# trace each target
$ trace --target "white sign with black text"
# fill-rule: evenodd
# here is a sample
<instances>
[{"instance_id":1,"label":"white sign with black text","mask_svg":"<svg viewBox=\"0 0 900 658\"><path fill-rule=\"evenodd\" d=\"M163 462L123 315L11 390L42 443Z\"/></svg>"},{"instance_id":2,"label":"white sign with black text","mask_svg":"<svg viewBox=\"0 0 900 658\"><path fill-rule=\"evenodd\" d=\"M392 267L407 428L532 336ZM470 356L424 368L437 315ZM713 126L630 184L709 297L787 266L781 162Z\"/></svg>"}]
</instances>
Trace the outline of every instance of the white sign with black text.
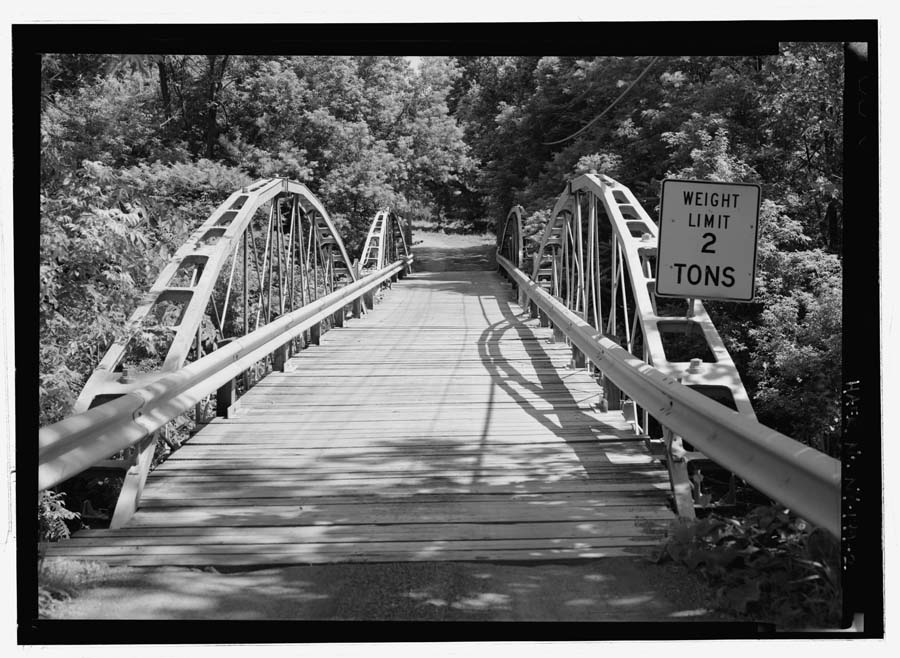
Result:
<instances>
[{"instance_id":1,"label":"white sign with black text","mask_svg":"<svg viewBox=\"0 0 900 658\"><path fill-rule=\"evenodd\" d=\"M668 179L662 183L656 281L656 293L663 296L724 299L735 301L751 301L754 297L760 186L753 184L705 182Z\"/></svg>"}]
</instances>

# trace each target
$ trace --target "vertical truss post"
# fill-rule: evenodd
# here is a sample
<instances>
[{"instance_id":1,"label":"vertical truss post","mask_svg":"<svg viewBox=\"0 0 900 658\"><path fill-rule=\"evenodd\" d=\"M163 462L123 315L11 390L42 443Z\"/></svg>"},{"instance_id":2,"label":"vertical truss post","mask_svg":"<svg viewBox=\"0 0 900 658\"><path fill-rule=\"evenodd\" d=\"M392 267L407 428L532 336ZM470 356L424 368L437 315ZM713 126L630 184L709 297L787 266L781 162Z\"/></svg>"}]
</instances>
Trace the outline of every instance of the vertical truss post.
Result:
<instances>
[{"instance_id":1,"label":"vertical truss post","mask_svg":"<svg viewBox=\"0 0 900 658\"><path fill-rule=\"evenodd\" d=\"M335 278L334 257L334 253L333 249L329 249L328 256L328 292L330 293L334 291L335 287Z\"/></svg>"},{"instance_id":2,"label":"vertical truss post","mask_svg":"<svg viewBox=\"0 0 900 658\"><path fill-rule=\"evenodd\" d=\"M591 236L589 239L591 256L590 278L592 283L592 295L594 307L594 326L598 331L602 331L603 326L602 311L602 297L600 271L599 236L599 228L597 202L597 197L592 194L589 197L589 221Z\"/></svg>"},{"instance_id":3,"label":"vertical truss post","mask_svg":"<svg viewBox=\"0 0 900 658\"><path fill-rule=\"evenodd\" d=\"M351 314L353 318L361 318L363 314L363 300L359 297L358 297L352 301L351 306ZM353 266L354 272L358 275L361 264L358 260Z\"/></svg>"},{"instance_id":4,"label":"vertical truss post","mask_svg":"<svg viewBox=\"0 0 900 658\"><path fill-rule=\"evenodd\" d=\"M612 234L611 241L611 247L610 251L611 261L611 295L607 334L611 336L617 336L617 331L616 315L617 307L618 269L618 263L617 259L618 249L615 233Z\"/></svg>"},{"instance_id":5,"label":"vertical truss post","mask_svg":"<svg viewBox=\"0 0 900 658\"><path fill-rule=\"evenodd\" d=\"M584 236L583 226L582 203L583 194L580 191L576 196L576 213L575 217L576 225L576 239L577 243L576 266L578 278L577 299L581 309L575 309L582 311L587 318L587 297L585 273Z\"/></svg>"},{"instance_id":6,"label":"vertical truss post","mask_svg":"<svg viewBox=\"0 0 900 658\"><path fill-rule=\"evenodd\" d=\"M319 268L319 251L320 247L319 240L319 233L316 224L314 216L311 222L311 228L310 239L312 247L313 274L312 283L312 301L318 300Z\"/></svg>"},{"instance_id":7,"label":"vertical truss post","mask_svg":"<svg viewBox=\"0 0 900 658\"><path fill-rule=\"evenodd\" d=\"M203 399L195 404L195 424L198 425L202 424L204 420ZM196 360L202 359L201 330L198 328L195 340Z\"/></svg>"},{"instance_id":8,"label":"vertical truss post","mask_svg":"<svg viewBox=\"0 0 900 658\"><path fill-rule=\"evenodd\" d=\"M295 275L296 263L295 232L298 221L298 216L297 209L299 204L299 200L296 196L292 198L291 211L291 218L290 233L288 242L289 258L288 256L289 266L289 308L291 312L295 309Z\"/></svg>"},{"instance_id":9,"label":"vertical truss post","mask_svg":"<svg viewBox=\"0 0 900 658\"><path fill-rule=\"evenodd\" d=\"M274 253L275 247L274 242L273 223L275 201L273 200L270 206L267 239L266 252L264 256L264 264L267 257L269 262L267 289L266 324L269 324L272 320L272 299L273 277L274 262L275 258Z\"/></svg>"},{"instance_id":10,"label":"vertical truss post","mask_svg":"<svg viewBox=\"0 0 900 658\"><path fill-rule=\"evenodd\" d=\"M282 228L282 205L277 197L272 201L276 209L275 234L277 237L277 247L273 242L273 247L277 249L278 255L278 284L279 316L283 314L286 306L284 290L285 284L284 280L285 270L283 260L284 240L284 236Z\"/></svg>"},{"instance_id":11,"label":"vertical truss post","mask_svg":"<svg viewBox=\"0 0 900 658\"><path fill-rule=\"evenodd\" d=\"M627 294L625 280L625 268L620 266L619 273L619 280L621 288L623 313L623 322L625 331L626 347L627 351L631 353L633 348L631 328L629 321L628 313ZM617 242L617 248L619 256L617 260L624 265L625 261L624 255L621 249L621 245Z\"/></svg>"},{"instance_id":12,"label":"vertical truss post","mask_svg":"<svg viewBox=\"0 0 900 658\"><path fill-rule=\"evenodd\" d=\"M249 227L244 231L243 240L243 289L242 298L243 320L243 336L249 335L249 251L250 231ZM250 371L248 370L243 373L244 392L248 391L250 386Z\"/></svg>"},{"instance_id":13,"label":"vertical truss post","mask_svg":"<svg viewBox=\"0 0 900 658\"><path fill-rule=\"evenodd\" d=\"M298 253L299 258L301 307L306 305L310 297L309 292L309 284L308 261L306 249L306 241L303 230L303 218L309 218L312 214L303 213L302 216L298 216L298 232L296 248ZM303 339L308 343L308 332L302 332ZM311 240L312 231L311 220L310 223L309 239Z\"/></svg>"}]
</instances>

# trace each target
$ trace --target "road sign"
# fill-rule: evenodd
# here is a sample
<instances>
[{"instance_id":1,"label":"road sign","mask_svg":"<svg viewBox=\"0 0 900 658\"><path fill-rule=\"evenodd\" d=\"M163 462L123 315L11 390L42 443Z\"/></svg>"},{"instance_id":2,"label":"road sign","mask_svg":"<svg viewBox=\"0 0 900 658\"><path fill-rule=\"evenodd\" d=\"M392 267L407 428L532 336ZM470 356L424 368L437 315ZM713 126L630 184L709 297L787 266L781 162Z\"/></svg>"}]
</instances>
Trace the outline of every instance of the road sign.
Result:
<instances>
[{"instance_id":1,"label":"road sign","mask_svg":"<svg viewBox=\"0 0 900 658\"><path fill-rule=\"evenodd\" d=\"M667 179L662 184L656 281L656 293L663 296L725 299L735 301L751 301L754 296L760 186L753 184L704 182Z\"/></svg>"}]
</instances>

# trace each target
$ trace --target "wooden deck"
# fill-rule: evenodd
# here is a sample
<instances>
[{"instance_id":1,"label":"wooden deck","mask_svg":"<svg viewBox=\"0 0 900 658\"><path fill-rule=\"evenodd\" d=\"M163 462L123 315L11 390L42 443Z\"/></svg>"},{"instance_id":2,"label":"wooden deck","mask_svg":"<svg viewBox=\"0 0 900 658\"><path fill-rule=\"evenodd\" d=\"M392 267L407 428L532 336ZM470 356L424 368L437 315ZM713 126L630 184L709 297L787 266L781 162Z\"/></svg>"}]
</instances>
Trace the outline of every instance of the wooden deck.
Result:
<instances>
[{"instance_id":1,"label":"wooden deck","mask_svg":"<svg viewBox=\"0 0 900 658\"><path fill-rule=\"evenodd\" d=\"M50 556L71 556L132 565L258 565L390 561L491 560L499 561L575 559L642 553L659 542L665 524L675 517L667 506L668 483L665 468L651 459L618 412L596 412L598 386L586 372L568 369L569 347L549 342L550 330L536 326L511 299L510 288L493 272L418 273L396 284L369 316L323 335L322 344L292 359L293 372L271 374L242 398L240 417L210 423L149 477L141 508L125 529L86 530L47 551Z\"/></svg>"}]
</instances>

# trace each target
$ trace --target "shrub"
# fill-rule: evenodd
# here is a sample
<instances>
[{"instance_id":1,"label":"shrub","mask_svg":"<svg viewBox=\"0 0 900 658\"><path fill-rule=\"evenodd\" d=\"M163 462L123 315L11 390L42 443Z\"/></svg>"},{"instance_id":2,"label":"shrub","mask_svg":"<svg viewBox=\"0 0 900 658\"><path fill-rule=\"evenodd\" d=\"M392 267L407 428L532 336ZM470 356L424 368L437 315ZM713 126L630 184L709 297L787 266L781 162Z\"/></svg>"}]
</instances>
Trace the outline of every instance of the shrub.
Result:
<instances>
[{"instance_id":1,"label":"shrub","mask_svg":"<svg viewBox=\"0 0 900 658\"><path fill-rule=\"evenodd\" d=\"M740 519L713 514L694 522L676 522L658 558L658 562L674 561L703 577L715 593L715 605L720 609L761 621L768 621L785 628L834 628L841 620L840 543L821 529L814 528L778 505L759 506Z\"/></svg>"}]
</instances>

